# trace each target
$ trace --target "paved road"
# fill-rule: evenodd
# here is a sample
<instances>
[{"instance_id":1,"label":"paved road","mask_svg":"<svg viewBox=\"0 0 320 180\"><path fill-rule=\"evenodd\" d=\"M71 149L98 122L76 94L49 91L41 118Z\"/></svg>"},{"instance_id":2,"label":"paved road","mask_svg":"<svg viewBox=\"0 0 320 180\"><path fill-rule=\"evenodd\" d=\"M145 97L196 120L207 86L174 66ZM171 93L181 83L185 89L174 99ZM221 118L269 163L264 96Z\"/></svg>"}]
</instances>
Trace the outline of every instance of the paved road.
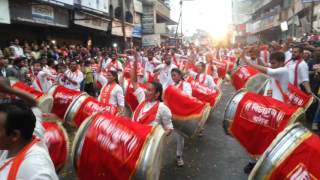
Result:
<instances>
[{"instance_id":1,"label":"paved road","mask_svg":"<svg viewBox=\"0 0 320 180\"><path fill-rule=\"evenodd\" d=\"M243 172L243 168L248 161L248 157L240 146L232 137L225 135L222 126L224 111L226 104L234 92L230 84L223 84L222 87L223 95L221 100L214 111L211 115L209 120L203 138L198 138L192 141L186 139L184 154L185 166L180 168L175 166L175 144L171 144L167 150L166 154L167 156L164 160L164 164L160 179L163 180L185 180L189 179L196 180L244 180L248 178ZM69 163L60 176L62 180L66 180L75 179L73 171Z\"/></svg>"},{"instance_id":2,"label":"paved road","mask_svg":"<svg viewBox=\"0 0 320 180\"><path fill-rule=\"evenodd\" d=\"M214 111L211 115L209 120L203 137L192 141L186 140L186 145L184 153L185 166L181 168L175 166L174 155L175 155L173 149L169 154L163 168L160 180L184 180L188 179L197 180L244 180L248 178L243 172L243 168L248 161L248 158L244 151L236 141L232 137L225 135L222 126L223 117L226 104L234 92L230 84L223 84L222 87L223 95L221 100Z\"/></svg>"}]
</instances>

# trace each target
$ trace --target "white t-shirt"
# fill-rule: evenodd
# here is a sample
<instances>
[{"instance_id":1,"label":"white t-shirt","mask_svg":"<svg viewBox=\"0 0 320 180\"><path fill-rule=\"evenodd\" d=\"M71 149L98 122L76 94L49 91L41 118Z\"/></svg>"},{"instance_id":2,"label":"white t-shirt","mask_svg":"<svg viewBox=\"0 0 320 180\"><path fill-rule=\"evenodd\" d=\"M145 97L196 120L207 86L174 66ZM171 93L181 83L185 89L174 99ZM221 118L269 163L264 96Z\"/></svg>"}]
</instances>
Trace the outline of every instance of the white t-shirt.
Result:
<instances>
[{"instance_id":1,"label":"white t-shirt","mask_svg":"<svg viewBox=\"0 0 320 180\"><path fill-rule=\"evenodd\" d=\"M260 50L260 59L262 59L264 63L265 64L269 64L269 58L270 54L269 51L262 50L261 52Z\"/></svg>"},{"instance_id":2,"label":"white t-shirt","mask_svg":"<svg viewBox=\"0 0 320 180\"><path fill-rule=\"evenodd\" d=\"M123 90L120 85L116 84L114 88L112 89L109 101L109 104L116 106L124 107L124 94ZM101 92L98 98L99 102L102 94ZM104 89L107 84L103 84L103 86L102 90Z\"/></svg>"},{"instance_id":3,"label":"white t-shirt","mask_svg":"<svg viewBox=\"0 0 320 180\"><path fill-rule=\"evenodd\" d=\"M164 88L173 83L173 81L171 75L171 70L175 68L177 68L177 66L172 63L169 66L165 64L161 64L156 67L157 70L159 70L159 74L158 78L160 82Z\"/></svg>"},{"instance_id":4,"label":"white t-shirt","mask_svg":"<svg viewBox=\"0 0 320 180\"><path fill-rule=\"evenodd\" d=\"M106 71L110 70L115 71L121 73L119 72L123 72L123 68L122 64L118 61L116 59L113 63L112 59L108 58L106 62L102 64L102 68Z\"/></svg>"},{"instance_id":5,"label":"white t-shirt","mask_svg":"<svg viewBox=\"0 0 320 180\"><path fill-rule=\"evenodd\" d=\"M14 56L16 57L20 57L24 55L23 49L19 46L13 45L9 47L12 48L14 51Z\"/></svg>"},{"instance_id":6,"label":"white t-shirt","mask_svg":"<svg viewBox=\"0 0 320 180\"><path fill-rule=\"evenodd\" d=\"M189 70L189 74L200 83L200 84L204 86L212 89L216 87L216 85L212 77L213 76L208 75L204 73L199 74L191 70Z\"/></svg>"},{"instance_id":7,"label":"white t-shirt","mask_svg":"<svg viewBox=\"0 0 320 180\"><path fill-rule=\"evenodd\" d=\"M32 85L36 90L41 91L45 93L47 93L53 85L53 84L49 79L49 78L54 76L49 73L49 72L43 70L41 71L37 74L38 81L39 79L39 83L38 85L36 78L34 81L33 79ZM39 87L40 86L42 87Z\"/></svg>"},{"instance_id":8,"label":"white t-shirt","mask_svg":"<svg viewBox=\"0 0 320 180\"><path fill-rule=\"evenodd\" d=\"M303 60L299 65L298 70L298 75L297 79L298 85L299 89L300 87L299 85L303 83L304 82L309 81L309 71L307 63ZM295 61L291 60L287 62L286 67L288 68L289 76L289 82L294 85L295 75L295 68L298 61Z\"/></svg>"},{"instance_id":9,"label":"white t-shirt","mask_svg":"<svg viewBox=\"0 0 320 180\"><path fill-rule=\"evenodd\" d=\"M292 59L292 54L290 50L289 50L284 53L285 55L285 62L286 62Z\"/></svg>"},{"instance_id":10,"label":"white t-shirt","mask_svg":"<svg viewBox=\"0 0 320 180\"><path fill-rule=\"evenodd\" d=\"M183 83L182 86L182 91L186 94L190 96L192 96L192 88L190 83L184 81L180 81L179 83L174 86L179 87L181 86L181 83Z\"/></svg>"},{"instance_id":11,"label":"white t-shirt","mask_svg":"<svg viewBox=\"0 0 320 180\"><path fill-rule=\"evenodd\" d=\"M281 87L283 92L286 93L288 92L289 76L288 69L285 67L280 67L282 68L278 68L274 69L270 68L267 69L267 73L269 76L270 77L265 89L264 95L267 96L270 91L272 92L272 98L276 99L280 101L284 102L284 99L280 89L278 87L276 83L276 79L278 81Z\"/></svg>"},{"instance_id":12,"label":"white t-shirt","mask_svg":"<svg viewBox=\"0 0 320 180\"><path fill-rule=\"evenodd\" d=\"M65 73L66 76L72 80L76 82L76 84L74 84L67 80L64 82L64 86L70 89L79 90L80 90L80 84L83 80L84 78L83 73L79 70L78 70L74 72L70 71L72 70L67 70Z\"/></svg>"},{"instance_id":13,"label":"white t-shirt","mask_svg":"<svg viewBox=\"0 0 320 180\"><path fill-rule=\"evenodd\" d=\"M160 124L164 129L173 129L172 119L172 115L170 110L164 103L160 102L156 116L156 118L152 123L152 125L156 125ZM145 99L144 89L140 88L140 87L135 90L134 94L137 98L139 103L143 102ZM141 109L140 113L138 116L139 119L144 113L145 112L149 111L156 103L156 101L154 102L146 102L145 106Z\"/></svg>"},{"instance_id":14,"label":"white t-shirt","mask_svg":"<svg viewBox=\"0 0 320 180\"><path fill-rule=\"evenodd\" d=\"M145 73L149 72L153 73L155 68L160 64L162 63L155 58L153 58L150 62L147 58L143 58L144 62L143 61L144 65L144 69Z\"/></svg>"},{"instance_id":15,"label":"white t-shirt","mask_svg":"<svg viewBox=\"0 0 320 180\"><path fill-rule=\"evenodd\" d=\"M39 142L31 147L31 148L27 153L22 163L19 168L16 178L18 180L58 180L58 177L55 171L55 169L48 152L46 147L43 142ZM8 174L12 165L12 162L1 171L0 172L0 180L5 180L8 178ZM7 159L7 151L4 151L0 156L0 166L1 166L6 163L6 162L11 159Z\"/></svg>"}]
</instances>

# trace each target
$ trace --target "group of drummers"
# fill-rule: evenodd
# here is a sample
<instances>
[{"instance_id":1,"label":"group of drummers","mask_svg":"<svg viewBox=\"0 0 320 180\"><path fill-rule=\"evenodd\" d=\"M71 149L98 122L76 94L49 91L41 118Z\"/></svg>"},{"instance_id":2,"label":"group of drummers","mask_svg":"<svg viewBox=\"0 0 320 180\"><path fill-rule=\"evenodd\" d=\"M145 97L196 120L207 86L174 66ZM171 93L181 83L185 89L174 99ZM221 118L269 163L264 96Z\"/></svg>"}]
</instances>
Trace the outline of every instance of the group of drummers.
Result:
<instances>
[{"instance_id":1,"label":"group of drummers","mask_svg":"<svg viewBox=\"0 0 320 180\"><path fill-rule=\"evenodd\" d=\"M87 83L86 91L97 99L101 103L113 106L116 110L115 116L129 116L131 121L147 125L160 125L168 136L173 134L177 142L176 159L176 164L180 167L184 165L183 157L184 137L183 133L174 129L172 110L162 101L163 95L167 88L174 86L181 93L187 96L193 96L193 83L209 89L219 89L218 81L223 78L219 72L219 63L224 62L237 63L233 60L238 59L238 64L242 66L249 66L267 75L269 79L263 93L264 96L268 96L285 103L289 102L287 94L289 83L309 94L312 94L309 79L308 66L303 58L303 47L296 46L287 52L263 50L256 46L249 46L239 51L235 50L227 52L223 51L215 51L209 48L196 49L191 46L183 50L172 47L167 47L157 51L150 49L144 53L135 49L126 50L124 54L119 54L115 51L111 51L109 55L93 63L89 59L82 64L78 64L76 60L71 60L67 70L59 72L47 65L37 61L33 62L30 72L32 79L32 86L35 90L47 93L55 85L60 85L73 90L82 90L84 79ZM34 131L39 124L35 118L40 118L34 107L32 112L30 108L18 101L7 101L0 104L0 163L0 179L58 179L52 162L39 137L34 136ZM1 92L12 94L32 105L36 104L35 100L25 92L11 88L4 79L0 81ZM132 108L127 106L126 94L129 87L133 87L133 95L138 101L137 107ZM252 161L245 167L245 172L249 174L256 161ZM203 128L196 135L203 136ZM124 62L117 60L121 56ZM91 89L98 89L98 94Z\"/></svg>"}]
</instances>

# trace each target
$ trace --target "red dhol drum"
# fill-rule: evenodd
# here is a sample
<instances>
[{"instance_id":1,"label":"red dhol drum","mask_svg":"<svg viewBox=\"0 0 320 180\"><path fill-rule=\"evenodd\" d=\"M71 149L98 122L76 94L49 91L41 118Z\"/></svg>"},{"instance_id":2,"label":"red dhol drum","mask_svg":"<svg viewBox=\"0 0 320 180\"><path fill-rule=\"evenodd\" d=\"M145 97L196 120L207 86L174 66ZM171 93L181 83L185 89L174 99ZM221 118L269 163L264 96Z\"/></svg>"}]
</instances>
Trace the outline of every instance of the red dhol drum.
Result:
<instances>
[{"instance_id":1,"label":"red dhol drum","mask_svg":"<svg viewBox=\"0 0 320 180\"><path fill-rule=\"evenodd\" d=\"M279 134L256 164L249 177L250 180L263 180L261 179L276 180L284 179L291 180L316 180L320 179L320 172L319 168L320 156L320 139L318 135L313 134L303 126L299 124L295 124L286 128L283 132Z\"/></svg>"},{"instance_id":2,"label":"red dhol drum","mask_svg":"<svg viewBox=\"0 0 320 180\"><path fill-rule=\"evenodd\" d=\"M44 137L44 141L48 149L51 158L54 164L56 171L61 171L65 165L67 161L69 152L69 140L66 131L63 126L62 126L59 118L53 114L43 114L43 119L42 126L44 127L45 131Z\"/></svg>"},{"instance_id":3,"label":"red dhol drum","mask_svg":"<svg viewBox=\"0 0 320 180\"><path fill-rule=\"evenodd\" d=\"M91 96L86 95L88 94L83 94L74 99L66 111L64 118L65 122L75 126L79 127L84 120L93 114L99 112L107 112L114 115L117 113L117 108L111 105L102 104L97 100Z\"/></svg>"},{"instance_id":4,"label":"red dhol drum","mask_svg":"<svg viewBox=\"0 0 320 180\"><path fill-rule=\"evenodd\" d=\"M224 78L226 75L228 71L228 66L229 66L227 62L223 61L213 61L213 65L214 63L217 68L219 78Z\"/></svg>"},{"instance_id":5,"label":"red dhol drum","mask_svg":"<svg viewBox=\"0 0 320 180\"><path fill-rule=\"evenodd\" d=\"M165 103L170 109L173 116L173 121L175 128L179 129L183 133L189 137L192 137L197 134L201 130L202 130L210 114L210 108L209 104L201 101L195 98L184 93L178 88L174 86L170 85L165 89L163 97Z\"/></svg>"},{"instance_id":6,"label":"red dhol drum","mask_svg":"<svg viewBox=\"0 0 320 180\"><path fill-rule=\"evenodd\" d=\"M162 154L164 142L164 131L161 126L156 126L154 127L133 122L129 119L122 117L116 117L106 113L98 113L88 118L88 119L82 124L77 133L73 144L71 156L72 156L73 164L78 176L79 180L86 180L90 179L99 180L103 180L107 179L118 180L136 179L155 180L159 179L162 159Z\"/></svg>"},{"instance_id":7,"label":"red dhol drum","mask_svg":"<svg viewBox=\"0 0 320 180\"><path fill-rule=\"evenodd\" d=\"M204 102L205 102L209 103L212 109L213 109L220 100L221 96L221 92L219 88L217 89L211 89L204 86L198 83L191 78L188 78L187 81L188 82L191 84L192 92L192 96L195 97L200 100Z\"/></svg>"},{"instance_id":8,"label":"red dhol drum","mask_svg":"<svg viewBox=\"0 0 320 180\"><path fill-rule=\"evenodd\" d=\"M231 133L247 151L251 155L256 157L262 155L262 154L278 134L285 128L296 121L304 119L304 110L296 106L289 105L269 97L264 96L251 92L247 92L243 90L240 90L231 98L226 107L224 118L224 126L225 130Z\"/></svg>"},{"instance_id":9,"label":"red dhol drum","mask_svg":"<svg viewBox=\"0 0 320 180\"><path fill-rule=\"evenodd\" d=\"M232 83L236 90L241 90L239 89L245 88L249 91L258 92L260 92L265 85L266 85L268 78L267 76L261 73L257 70L251 67L247 66L239 66L231 76Z\"/></svg>"},{"instance_id":10,"label":"red dhol drum","mask_svg":"<svg viewBox=\"0 0 320 180\"><path fill-rule=\"evenodd\" d=\"M63 119L65 114L68 107L75 98L80 95L84 94L86 93L81 93L80 91L69 89L63 86L54 86L49 90L48 94L52 96L54 101L53 100L53 105L52 112L62 119Z\"/></svg>"},{"instance_id":11,"label":"red dhol drum","mask_svg":"<svg viewBox=\"0 0 320 180\"><path fill-rule=\"evenodd\" d=\"M295 105L301 107L305 109L308 109L312 103L313 101L313 97L310 95L308 95L301 90L294 86L295 85L289 84L288 89L287 96L288 94L289 102L293 105Z\"/></svg>"},{"instance_id":12,"label":"red dhol drum","mask_svg":"<svg viewBox=\"0 0 320 180\"><path fill-rule=\"evenodd\" d=\"M37 100L39 109L44 113L48 113L52 111L51 110L53 105L53 100L52 96L48 95L36 90L33 88L23 83L18 81L19 82L14 82L11 84L12 88L15 88L29 93Z\"/></svg>"},{"instance_id":13,"label":"red dhol drum","mask_svg":"<svg viewBox=\"0 0 320 180\"><path fill-rule=\"evenodd\" d=\"M125 80L124 83L125 100L126 103L129 107L131 112L135 112L134 111L138 105L139 103L137 98L134 94L134 90L132 85L130 81L131 80ZM146 84L140 84L139 82L139 87L144 88L142 89L146 89Z\"/></svg>"}]
</instances>

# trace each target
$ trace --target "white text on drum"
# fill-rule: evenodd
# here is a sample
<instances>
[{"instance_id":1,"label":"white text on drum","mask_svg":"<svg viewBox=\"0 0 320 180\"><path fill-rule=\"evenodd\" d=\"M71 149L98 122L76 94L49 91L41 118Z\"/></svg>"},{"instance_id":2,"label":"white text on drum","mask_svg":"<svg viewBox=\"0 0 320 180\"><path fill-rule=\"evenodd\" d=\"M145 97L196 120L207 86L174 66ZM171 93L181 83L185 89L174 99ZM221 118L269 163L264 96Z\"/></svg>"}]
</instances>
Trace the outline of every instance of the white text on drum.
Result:
<instances>
[{"instance_id":1,"label":"white text on drum","mask_svg":"<svg viewBox=\"0 0 320 180\"><path fill-rule=\"evenodd\" d=\"M112 120L107 119L104 117L98 117L94 125L95 128L103 130L104 133L99 134L97 138L97 141L105 148L111 151L115 150L119 147L120 143L126 146L127 149L126 149L129 154L136 148L136 145L138 141L138 138L128 129L121 129L124 128L120 125L121 126L116 126L110 121Z\"/></svg>"}]
</instances>

